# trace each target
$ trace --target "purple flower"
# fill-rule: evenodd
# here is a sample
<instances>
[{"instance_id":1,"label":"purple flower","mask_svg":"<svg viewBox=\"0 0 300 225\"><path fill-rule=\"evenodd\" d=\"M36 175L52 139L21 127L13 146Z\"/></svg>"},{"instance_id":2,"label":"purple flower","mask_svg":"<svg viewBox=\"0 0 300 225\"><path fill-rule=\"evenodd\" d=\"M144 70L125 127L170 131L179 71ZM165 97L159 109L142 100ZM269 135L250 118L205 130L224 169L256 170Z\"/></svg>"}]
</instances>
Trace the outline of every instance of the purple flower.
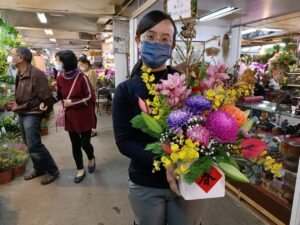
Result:
<instances>
[{"instance_id":1,"label":"purple flower","mask_svg":"<svg viewBox=\"0 0 300 225\"><path fill-rule=\"evenodd\" d=\"M197 115L201 113L204 110L209 110L211 106L212 102L208 100L203 96L199 95L195 95L190 97L186 100L186 106L192 111L193 115Z\"/></svg>"},{"instance_id":2,"label":"purple flower","mask_svg":"<svg viewBox=\"0 0 300 225\"><path fill-rule=\"evenodd\" d=\"M237 137L238 131L238 126L235 120L231 115L226 112L220 110L212 113L208 115L207 120L205 125L206 127L211 133L213 137L214 138L221 143L230 143L235 141Z\"/></svg>"},{"instance_id":3,"label":"purple flower","mask_svg":"<svg viewBox=\"0 0 300 225\"><path fill-rule=\"evenodd\" d=\"M186 124L190 117L192 116L191 113L186 110L182 109L177 109L179 110L175 110L170 113L167 119L167 122L170 127L174 129L180 128L185 124Z\"/></svg>"},{"instance_id":4,"label":"purple flower","mask_svg":"<svg viewBox=\"0 0 300 225\"><path fill-rule=\"evenodd\" d=\"M210 135L209 130L208 130L204 127L200 125L197 125L193 127L188 129L186 134L188 138L192 139L194 141L199 141L203 146L207 147L210 141Z\"/></svg>"}]
</instances>

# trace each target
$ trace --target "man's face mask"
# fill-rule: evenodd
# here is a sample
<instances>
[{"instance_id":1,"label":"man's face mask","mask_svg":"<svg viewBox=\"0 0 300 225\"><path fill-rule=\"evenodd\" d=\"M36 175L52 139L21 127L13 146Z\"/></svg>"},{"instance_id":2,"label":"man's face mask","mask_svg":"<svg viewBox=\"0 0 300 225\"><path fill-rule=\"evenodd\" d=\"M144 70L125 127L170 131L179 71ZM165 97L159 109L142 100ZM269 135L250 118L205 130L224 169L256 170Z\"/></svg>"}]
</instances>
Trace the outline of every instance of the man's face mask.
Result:
<instances>
[{"instance_id":1,"label":"man's face mask","mask_svg":"<svg viewBox=\"0 0 300 225\"><path fill-rule=\"evenodd\" d=\"M158 42L154 42L142 41L141 44L140 55L144 63L151 68L156 68L164 64L167 60L171 58L172 46L168 44L163 44Z\"/></svg>"}]
</instances>

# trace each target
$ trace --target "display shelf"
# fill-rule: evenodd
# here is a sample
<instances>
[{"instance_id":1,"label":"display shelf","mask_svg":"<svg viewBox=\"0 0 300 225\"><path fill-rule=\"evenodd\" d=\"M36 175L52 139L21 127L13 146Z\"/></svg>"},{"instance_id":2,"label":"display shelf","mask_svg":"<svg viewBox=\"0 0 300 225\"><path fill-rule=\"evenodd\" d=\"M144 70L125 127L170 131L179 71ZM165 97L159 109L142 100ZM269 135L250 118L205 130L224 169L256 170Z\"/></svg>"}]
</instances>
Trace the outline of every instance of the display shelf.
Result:
<instances>
[{"instance_id":1,"label":"display shelf","mask_svg":"<svg viewBox=\"0 0 300 225\"><path fill-rule=\"evenodd\" d=\"M261 101L263 102L255 103L238 103L237 106L240 107L245 107L250 109L254 109L267 112L272 113L279 115L279 114L282 115L298 119L300 120L300 115L295 115L288 111L283 110L283 108L286 105L279 105L278 107L278 104L267 101ZM300 97L296 97L299 98L300 98ZM280 108L281 106L282 108Z\"/></svg>"},{"instance_id":2,"label":"display shelf","mask_svg":"<svg viewBox=\"0 0 300 225\"><path fill-rule=\"evenodd\" d=\"M282 140L282 141L286 141L287 142L291 145L296 147L300 147L300 137L287 137L283 135L278 135L271 132L264 131L260 129L256 128L254 128L252 129L256 132L265 134L272 137L276 137Z\"/></svg>"},{"instance_id":3,"label":"display shelf","mask_svg":"<svg viewBox=\"0 0 300 225\"><path fill-rule=\"evenodd\" d=\"M276 224L289 224L292 209L291 205L279 198L279 197L268 191L260 185L249 184L245 184L231 181L226 181L226 187L230 190L237 194L237 197L244 200L253 207L269 219Z\"/></svg>"},{"instance_id":4,"label":"display shelf","mask_svg":"<svg viewBox=\"0 0 300 225\"><path fill-rule=\"evenodd\" d=\"M291 87L300 87L300 84L289 84L286 86Z\"/></svg>"},{"instance_id":5,"label":"display shelf","mask_svg":"<svg viewBox=\"0 0 300 225\"><path fill-rule=\"evenodd\" d=\"M289 72L286 74L291 75L300 75L300 71L298 72L299 71L295 72Z\"/></svg>"}]
</instances>

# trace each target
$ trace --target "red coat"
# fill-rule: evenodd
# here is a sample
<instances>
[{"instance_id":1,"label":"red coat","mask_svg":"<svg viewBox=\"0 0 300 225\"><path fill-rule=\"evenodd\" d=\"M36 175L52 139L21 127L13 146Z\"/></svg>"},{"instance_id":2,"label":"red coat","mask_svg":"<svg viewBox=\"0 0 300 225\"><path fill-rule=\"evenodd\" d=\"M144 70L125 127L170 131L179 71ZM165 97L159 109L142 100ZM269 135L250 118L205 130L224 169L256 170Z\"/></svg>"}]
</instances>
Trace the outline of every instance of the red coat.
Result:
<instances>
[{"instance_id":1,"label":"red coat","mask_svg":"<svg viewBox=\"0 0 300 225\"><path fill-rule=\"evenodd\" d=\"M72 101L72 106L66 108L65 113L65 130L68 131L80 133L80 132L84 132L96 127L95 114L94 110L95 100L95 93L86 75L81 72L77 75L70 79L68 79L62 74L59 75L57 79L57 99L62 100L67 98L71 88L76 76L79 76L76 81L75 85L69 99L73 100Z\"/></svg>"}]
</instances>

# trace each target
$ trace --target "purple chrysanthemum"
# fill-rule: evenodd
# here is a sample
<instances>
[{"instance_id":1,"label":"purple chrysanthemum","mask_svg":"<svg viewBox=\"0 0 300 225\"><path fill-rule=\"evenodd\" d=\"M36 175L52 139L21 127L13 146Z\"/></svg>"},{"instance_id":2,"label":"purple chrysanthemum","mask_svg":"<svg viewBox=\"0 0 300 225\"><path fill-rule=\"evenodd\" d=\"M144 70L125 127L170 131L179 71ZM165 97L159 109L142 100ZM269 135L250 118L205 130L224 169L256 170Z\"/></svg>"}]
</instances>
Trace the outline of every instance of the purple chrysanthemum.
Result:
<instances>
[{"instance_id":1,"label":"purple chrysanthemum","mask_svg":"<svg viewBox=\"0 0 300 225\"><path fill-rule=\"evenodd\" d=\"M200 114L203 110L209 110L212 104L212 102L208 100L203 96L199 95L195 95L188 98L185 103L187 107L191 110L194 115Z\"/></svg>"},{"instance_id":2,"label":"purple chrysanthemum","mask_svg":"<svg viewBox=\"0 0 300 225\"><path fill-rule=\"evenodd\" d=\"M177 109L179 110L175 110L170 113L167 119L168 124L171 128L175 129L179 128L185 124L186 124L188 120L191 116L191 113L186 110L182 109Z\"/></svg>"},{"instance_id":3,"label":"purple chrysanthemum","mask_svg":"<svg viewBox=\"0 0 300 225\"><path fill-rule=\"evenodd\" d=\"M211 132L212 136L218 141L222 143L230 143L235 141L237 137L238 131L238 126L236 122L232 116L226 112L220 111L220 110L212 113L208 115L207 120L205 125L207 129Z\"/></svg>"},{"instance_id":4,"label":"purple chrysanthemum","mask_svg":"<svg viewBox=\"0 0 300 225\"><path fill-rule=\"evenodd\" d=\"M202 146L203 144L206 148L209 143L210 139L210 135L209 130L204 127L200 125L197 125L193 127L188 129L186 134L188 138L192 139L194 141L199 141Z\"/></svg>"}]
</instances>

